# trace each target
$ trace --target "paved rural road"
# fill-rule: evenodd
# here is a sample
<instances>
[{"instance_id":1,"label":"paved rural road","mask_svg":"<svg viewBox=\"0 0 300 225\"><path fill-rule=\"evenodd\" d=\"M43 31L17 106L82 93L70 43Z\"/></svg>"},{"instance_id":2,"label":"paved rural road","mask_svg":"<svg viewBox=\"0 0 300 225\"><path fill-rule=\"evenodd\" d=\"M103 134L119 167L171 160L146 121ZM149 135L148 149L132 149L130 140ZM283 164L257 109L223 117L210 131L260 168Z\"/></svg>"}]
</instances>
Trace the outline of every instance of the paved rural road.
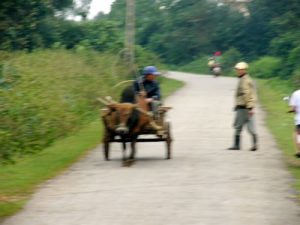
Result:
<instances>
[{"instance_id":1,"label":"paved rural road","mask_svg":"<svg viewBox=\"0 0 300 225\"><path fill-rule=\"evenodd\" d=\"M284 165L282 154L264 125L263 114L260 107L257 111L257 124L260 140L260 149L257 153L246 150L250 147L250 137L244 130L243 135L242 151L228 151L224 150L231 144L233 132L231 125L233 118L232 108L234 91L237 81L233 78L202 76L171 72L169 76L186 82L186 86L167 99L165 104L175 108L169 113L169 118L172 124L174 137L174 158L170 160L164 160L165 150L163 143L139 143L138 148L138 161L132 168L121 167L120 159L121 154L119 145L115 145L112 154L112 161L108 162L103 161L101 146L94 150L84 159L76 164L68 171L54 179L43 184L27 205L23 211L5 221L2 225L300 225L300 207L295 200L295 192L292 187L294 181Z\"/></svg>"}]
</instances>

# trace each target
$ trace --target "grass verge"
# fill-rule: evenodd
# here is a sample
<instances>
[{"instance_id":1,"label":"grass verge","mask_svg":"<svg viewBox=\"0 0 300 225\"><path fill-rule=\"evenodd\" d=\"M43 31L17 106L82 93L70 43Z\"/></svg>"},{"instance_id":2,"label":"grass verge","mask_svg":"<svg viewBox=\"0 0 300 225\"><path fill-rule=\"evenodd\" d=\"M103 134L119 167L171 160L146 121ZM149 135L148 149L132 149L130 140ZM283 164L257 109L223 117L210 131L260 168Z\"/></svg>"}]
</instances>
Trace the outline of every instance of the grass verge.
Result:
<instances>
[{"instance_id":1,"label":"grass verge","mask_svg":"<svg viewBox=\"0 0 300 225\"><path fill-rule=\"evenodd\" d=\"M294 123L293 118L294 115L286 113L289 109L287 101L283 101L283 97L290 95L293 91L293 90L288 83L281 80L279 81L275 80L271 81L262 80L258 80L258 93L263 107L267 114L266 122L267 126L273 135L277 142L279 147L284 153L288 167L294 176L296 180L295 181L295 187L298 192L298 198L300 201L300 160L294 157L296 147L293 140Z\"/></svg>"},{"instance_id":2,"label":"grass verge","mask_svg":"<svg viewBox=\"0 0 300 225\"><path fill-rule=\"evenodd\" d=\"M182 87L184 84L183 82L176 80L163 77L162 78L160 81L160 83L162 91L162 97L163 99L170 95L178 89Z\"/></svg>"},{"instance_id":3,"label":"grass verge","mask_svg":"<svg viewBox=\"0 0 300 225\"><path fill-rule=\"evenodd\" d=\"M101 120L97 119L78 132L64 139L57 141L50 147L36 154L29 155L16 160L15 164L0 165L0 219L14 214L24 206L30 196L38 185L47 180L57 175L87 153L91 149L100 143L102 135L102 125ZM164 96L168 96L183 85L183 83L172 79L162 78L161 87Z\"/></svg>"},{"instance_id":4,"label":"grass verge","mask_svg":"<svg viewBox=\"0 0 300 225\"><path fill-rule=\"evenodd\" d=\"M102 125L99 120L96 120L75 134L56 142L50 147L36 154L30 155L16 160L16 163L7 165L2 165L0 172L0 218L6 216L10 215L22 208L27 199L37 186L37 185L50 178L53 177L79 159L86 151L95 147L100 141L102 133Z\"/></svg>"}]
</instances>

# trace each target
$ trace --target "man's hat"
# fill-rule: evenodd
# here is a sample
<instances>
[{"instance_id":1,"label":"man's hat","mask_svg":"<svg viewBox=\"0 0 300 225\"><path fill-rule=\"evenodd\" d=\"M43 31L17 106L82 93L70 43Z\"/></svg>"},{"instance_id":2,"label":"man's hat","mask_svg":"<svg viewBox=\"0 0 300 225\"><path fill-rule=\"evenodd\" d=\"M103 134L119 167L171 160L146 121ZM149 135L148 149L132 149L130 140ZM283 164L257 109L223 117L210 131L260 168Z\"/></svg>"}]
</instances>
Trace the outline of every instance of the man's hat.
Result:
<instances>
[{"instance_id":1,"label":"man's hat","mask_svg":"<svg viewBox=\"0 0 300 225\"><path fill-rule=\"evenodd\" d=\"M154 75L160 75L161 74L157 69L155 66L148 66L144 68L143 71L143 75L153 74Z\"/></svg>"},{"instance_id":2,"label":"man's hat","mask_svg":"<svg viewBox=\"0 0 300 225\"><path fill-rule=\"evenodd\" d=\"M249 66L248 65L246 62L240 62L236 64L234 68L239 70L244 69L248 69Z\"/></svg>"}]
</instances>

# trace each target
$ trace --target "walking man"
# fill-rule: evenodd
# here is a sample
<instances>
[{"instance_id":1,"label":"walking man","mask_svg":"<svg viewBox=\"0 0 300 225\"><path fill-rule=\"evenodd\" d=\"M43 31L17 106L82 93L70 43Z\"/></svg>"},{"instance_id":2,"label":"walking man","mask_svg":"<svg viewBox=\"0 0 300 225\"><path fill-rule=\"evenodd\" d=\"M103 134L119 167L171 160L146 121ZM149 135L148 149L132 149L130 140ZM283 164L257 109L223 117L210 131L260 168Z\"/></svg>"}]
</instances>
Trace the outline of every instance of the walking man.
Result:
<instances>
[{"instance_id":1,"label":"walking man","mask_svg":"<svg viewBox=\"0 0 300 225\"><path fill-rule=\"evenodd\" d=\"M248 130L252 137L253 146L249 150L254 151L258 150L257 141L257 135L255 130L254 121L254 110L256 98L255 92L254 85L248 73L248 64L244 62L240 62L235 65L235 69L239 80L236 92L235 99L235 109L234 107L236 113L235 117L234 126L235 130L234 143L232 147L228 148L228 150L240 150L241 134L242 128L246 123Z\"/></svg>"}]
</instances>

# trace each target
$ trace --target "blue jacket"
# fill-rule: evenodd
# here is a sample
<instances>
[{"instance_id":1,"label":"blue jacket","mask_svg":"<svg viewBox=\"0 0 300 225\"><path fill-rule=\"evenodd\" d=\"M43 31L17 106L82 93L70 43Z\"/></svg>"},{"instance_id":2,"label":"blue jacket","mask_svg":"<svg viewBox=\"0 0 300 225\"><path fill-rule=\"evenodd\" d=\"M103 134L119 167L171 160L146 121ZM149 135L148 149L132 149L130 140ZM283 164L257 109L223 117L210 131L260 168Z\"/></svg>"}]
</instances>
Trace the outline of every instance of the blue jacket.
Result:
<instances>
[{"instance_id":1,"label":"blue jacket","mask_svg":"<svg viewBox=\"0 0 300 225\"><path fill-rule=\"evenodd\" d=\"M140 80L136 80L133 85L134 85L134 89L135 93L137 93L141 91L141 87L144 88L146 93L147 93L146 97L149 98L154 98L158 100L160 100L161 97L159 83L156 81L151 81L143 79L138 79Z\"/></svg>"}]
</instances>

